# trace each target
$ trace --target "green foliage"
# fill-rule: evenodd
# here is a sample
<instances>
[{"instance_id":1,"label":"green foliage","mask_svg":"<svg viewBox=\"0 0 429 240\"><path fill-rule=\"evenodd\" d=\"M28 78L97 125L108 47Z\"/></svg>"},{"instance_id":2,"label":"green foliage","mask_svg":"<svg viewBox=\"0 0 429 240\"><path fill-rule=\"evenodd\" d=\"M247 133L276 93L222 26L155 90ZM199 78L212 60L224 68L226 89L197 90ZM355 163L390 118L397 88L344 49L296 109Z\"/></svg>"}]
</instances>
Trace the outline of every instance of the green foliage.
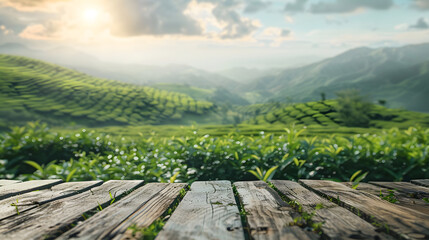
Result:
<instances>
[{"instance_id":1,"label":"green foliage","mask_svg":"<svg viewBox=\"0 0 429 240\"><path fill-rule=\"evenodd\" d=\"M156 238L157 234L161 231L165 224L165 221L162 219L156 219L151 225L147 227L139 228L134 225L130 226L128 229L132 231L132 236L136 239L152 240Z\"/></svg>"},{"instance_id":2,"label":"green foliage","mask_svg":"<svg viewBox=\"0 0 429 240\"><path fill-rule=\"evenodd\" d=\"M0 128L4 128L3 122L13 122L17 124L22 124L28 121L40 120L55 125L63 126L76 123L86 126L155 124L166 123L171 121L180 122L187 116L198 116L203 117L213 112L216 108L212 103L205 101L196 101L186 94L170 92L147 87L133 85L110 80L96 78L66 68L27 58L7 55L0 55L0 99L2 103L0 107Z\"/></svg>"},{"instance_id":3,"label":"green foliage","mask_svg":"<svg viewBox=\"0 0 429 240\"><path fill-rule=\"evenodd\" d=\"M338 98L338 102L337 111L341 120L346 126L359 127L368 127L370 123L370 118L369 114L372 106L372 104L366 100L363 96L361 96L357 90L344 90L337 93Z\"/></svg>"},{"instance_id":4,"label":"green foliage","mask_svg":"<svg viewBox=\"0 0 429 240\"><path fill-rule=\"evenodd\" d=\"M256 171L252 170L247 171L249 172L255 176L260 180L266 182L272 179L278 166L277 166L270 168L268 171L264 172L258 167L256 167Z\"/></svg>"},{"instance_id":5,"label":"green foliage","mask_svg":"<svg viewBox=\"0 0 429 240\"><path fill-rule=\"evenodd\" d=\"M351 175L350 182L352 182L352 187L353 189L357 189L358 186L361 181L367 176L369 172L366 172L362 174L359 174L363 171L361 170L356 171L352 176Z\"/></svg>"},{"instance_id":6,"label":"green foliage","mask_svg":"<svg viewBox=\"0 0 429 240\"><path fill-rule=\"evenodd\" d=\"M361 172L371 172L364 179L374 181L399 181L429 178L429 129L417 128L410 128L406 130L393 129L380 131L376 134L363 134L344 136L330 135L326 137L306 137L306 129L291 127L284 130L282 134L276 134L261 132L255 136L248 136L235 132L222 136L199 135L199 130L194 128L191 134L186 134L182 137L159 137L155 135L147 135L137 138L112 137L108 135L87 130L64 134L53 132L43 125L33 123L24 127L14 128L9 132L0 134L0 178L36 179L59 178L68 181L99 179L103 180L118 179L142 179L148 182L191 182L197 180L229 179L233 181L244 180L252 180L255 176L248 172L259 167L261 180L270 178L275 173L275 178L291 180L304 179L331 179L348 182L358 168ZM271 169L274 165L279 167L263 173L262 169ZM356 176L353 181L360 180Z\"/></svg>"},{"instance_id":7,"label":"green foliage","mask_svg":"<svg viewBox=\"0 0 429 240\"><path fill-rule=\"evenodd\" d=\"M327 100L319 102L310 102L291 105L281 104L276 105L271 103L263 104L258 104L236 108L246 121L244 123L263 125L292 124L310 126L314 127L318 126L322 129L344 126L350 126L378 128L391 128L393 127L406 128L417 125L429 127L429 114L414 112L398 109L389 109L383 106L370 104L356 93L340 93L341 97L337 100Z\"/></svg>"},{"instance_id":8,"label":"green foliage","mask_svg":"<svg viewBox=\"0 0 429 240\"><path fill-rule=\"evenodd\" d=\"M11 206L15 207L15 212L16 210L17 215L21 215L20 214L18 207L18 201L20 200L16 199L16 203L12 203Z\"/></svg>"},{"instance_id":9,"label":"green foliage","mask_svg":"<svg viewBox=\"0 0 429 240\"><path fill-rule=\"evenodd\" d=\"M394 203L399 202L394 193L395 193L395 191L390 189L387 190L388 194L386 195L384 195L380 189L380 195L379 193L380 198L387 201L391 203Z\"/></svg>"},{"instance_id":10,"label":"green foliage","mask_svg":"<svg viewBox=\"0 0 429 240\"><path fill-rule=\"evenodd\" d=\"M302 206L299 202L295 201L289 201L289 205L290 205L296 209L297 209L301 216L297 217L295 217L293 222L288 225L294 226L298 226L304 228L309 228L313 231L319 234L322 234L322 230L323 222L315 222L312 218L316 215L316 211L324 208L324 205L320 203L316 205L315 209L311 212L309 213L302 210Z\"/></svg>"}]
</instances>

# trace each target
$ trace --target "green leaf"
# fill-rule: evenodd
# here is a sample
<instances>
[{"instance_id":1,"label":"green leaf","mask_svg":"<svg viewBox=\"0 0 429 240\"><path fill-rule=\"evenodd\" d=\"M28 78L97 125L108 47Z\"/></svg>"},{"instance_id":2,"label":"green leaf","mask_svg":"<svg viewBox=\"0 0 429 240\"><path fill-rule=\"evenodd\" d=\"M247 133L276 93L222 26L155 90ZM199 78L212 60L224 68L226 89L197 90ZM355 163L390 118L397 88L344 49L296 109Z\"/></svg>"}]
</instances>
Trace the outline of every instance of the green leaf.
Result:
<instances>
[{"instance_id":1,"label":"green leaf","mask_svg":"<svg viewBox=\"0 0 429 240\"><path fill-rule=\"evenodd\" d=\"M265 175L263 179L264 183L265 182L268 180L272 180L270 179L274 176L275 172L275 170L279 167L277 166L270 168L265 174Z\"/></svg>"},{"instance_id":2,"label":"green leaf","mask_svg":"<svg viewBox=\"0 0 429 240\"><path fill-rule=\"evenodd\" d=\"M356 171L352 176L351 175L350 182L354 182L352 181L360 174L362 170L360 170Z\"/></svg>"},{"instance_id":3,"label":"green leaf","mask_svg":"<svg viewBox=\"0 0 429 240\"><path fill-rule=\"evenodd\" d=\"M77 168L76 168L72 170L67 176L65 181L68 182L69 182L77 170Z\"/></svg>"},{"instance_id":4,"label":"green leaf","mask_svg":"<svg viewBox=\"0 0 429 240\"><path fill-rule=\"evenodd\" d=\"M258 167L256 167L256 170L261 178L263 177L263 174L260 168Z\"/></svg>"},{"instance_id":5,"label":"green leaf","mask_svg":"<svg viewBox=\"0 0 429 240\"><path fill-rule=\"evenodd\" d=\"M177 177L180 173L179 171L176 173L171 177L170 178L169 182L172 183L174 183Z\"/></svg>"},{"instance_id":6,"label":"green leaf","mask_svg":"<svg viewBox=\"0 0 429 240\"><path fill-rule=\"evenodd\" d=\"M262 176L261 176L256 172L253 170L248 170L248 172L254 175L257 179L262 180Z\"/></svg>"},{"instance_id":7,"label":"green leaf","mask_svg":"<svg viewBox=\"0 0 429 240\"><path fill-rule=\"evenodd\" d=\"M41 172L43 176L44 169L43 171L43 167L38 164L37 162L31 161L25 161L25 163L33 167Z\"/></svg>"}]
</instances>

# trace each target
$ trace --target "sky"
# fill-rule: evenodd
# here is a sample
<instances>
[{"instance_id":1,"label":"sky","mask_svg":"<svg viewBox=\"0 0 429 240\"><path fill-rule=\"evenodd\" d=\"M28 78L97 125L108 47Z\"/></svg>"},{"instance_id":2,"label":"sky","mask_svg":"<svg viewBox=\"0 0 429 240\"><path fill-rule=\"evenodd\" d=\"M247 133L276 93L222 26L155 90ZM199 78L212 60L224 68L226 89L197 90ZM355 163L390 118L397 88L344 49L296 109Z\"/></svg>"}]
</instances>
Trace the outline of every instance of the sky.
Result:
<instances>
[{"instance_id":1,"label":"sky","mask_svg":"<svg viewBox=\"0 0 429 240\"><path fill-rule=\"evenodd\" d=\"M0 0L0 44L12 42L21 43L35 49L51 49L59 46L72 48L95 56L103 61L123 63L136 63L148 65L183 64L214 71L235 67L251 67L264 68L297 66L333 56L350 49L363 46L372 47L390 47L429 42L429 0L179 0Z\"/></svg>"}]
</instances>

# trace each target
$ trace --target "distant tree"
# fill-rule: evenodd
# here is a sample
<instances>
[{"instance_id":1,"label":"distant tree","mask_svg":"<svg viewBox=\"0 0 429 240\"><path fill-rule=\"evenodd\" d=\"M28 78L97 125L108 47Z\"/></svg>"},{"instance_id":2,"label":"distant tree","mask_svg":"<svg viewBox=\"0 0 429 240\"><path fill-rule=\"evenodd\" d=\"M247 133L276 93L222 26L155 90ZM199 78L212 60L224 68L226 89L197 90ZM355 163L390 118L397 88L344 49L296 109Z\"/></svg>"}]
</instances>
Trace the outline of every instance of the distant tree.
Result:
<instances>
[{"instance_id":1,"label":"distant tree","mask_svg":"<svg viewBox=\"0 0 429 240\"><path fill-rule=\"evenodd\" d=\"M234 125L236 125L240 123L241 121L241 119L239 115L234 115L233 117L234 121Z\"/></svg>"},{"instance_id":2,"label":"distant tree","mask_svg":"<svg viewBox=\"0 0 429 240\"><path fill-rule=\"evenodd\" d=\"M363 127L368 127L370 123L369 113L373 105L363 96L361 96L357 90L342 90L344 91L337 92L338 100L337 112L339 113L339 116L346 126Z\"/></svg>"},{"instance_id":3,"label":"distant tree","mask_svg":"<svg viewBox=\"0 0 429 240\"><path fill-rule=\"evenodd\" d=\"M326 100L326 96L325 92L322 92L321 95L321 100L322 102Z\"/></svg>"},{"instance_id":4,"label":"distant tree","mask_svg":"<svg viewBox=\"0 0 429 240\"><path fill-rule=\"evenodd\" d=\"M386 100L381 99L377 101L379 102L378 103L383 106L385 106L387 102Z\"/></svg>"}]
</instances>

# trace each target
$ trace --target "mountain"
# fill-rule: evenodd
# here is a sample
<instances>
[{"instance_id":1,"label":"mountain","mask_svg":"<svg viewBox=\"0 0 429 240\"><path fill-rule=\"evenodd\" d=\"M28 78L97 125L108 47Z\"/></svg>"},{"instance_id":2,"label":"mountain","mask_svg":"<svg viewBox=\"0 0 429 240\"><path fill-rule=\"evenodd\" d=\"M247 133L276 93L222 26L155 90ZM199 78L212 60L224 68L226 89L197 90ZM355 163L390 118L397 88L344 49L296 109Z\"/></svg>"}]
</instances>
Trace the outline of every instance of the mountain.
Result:
<instances>
[{"instance_id":1,"label":"mountain","mask_svg":"<svg viewBox=\"0 0 429 240\"><path fill-rule=\"evenodd\" d=\"M263 77L267 75L275 75L281 72L283 70L280 68L260 69L256 68L237 67L235 68L226 69L217 73L226 77L234 80L240 83L247 83L256 79Z\"/></svg>"},{"instance_id":2,"label":"mountain","mask_svg":"<svg viewBox=\"0 0 429 240\"><path fill-rule=\"evenodd\" d=\"M169 123L191 123L198 120L210 119L217 108L211 103L206 101L197 101L185 94L169 92L149 87L138 86L111 80L97 78L56 65L28 58L8 55L0 55L0 115L0 127L7 127L10 123L19 124L29 121L41 120L50 124L64 126L74 123L86 126L160 124Z\"/></svg>"},{"instance_id":3,"label":"mountain","mask_svg":"<svg viewBox=\"0 0 429 240\"><path fill-rule=\"evenodd\" d=\"M22 56L39 59L61 65L96 77L112 79L128 83L143 85L170 84L178 84L189 85L195 87L207 89L218 88L224 88L229 90L239 88L240 83L232 79L219 74L206 71L185 65L148 66L148 65L111 63L102 61L92 56L74 49L66 47L58 47L48 50L35 50L21 44L15 43L7 43L0 46L0 53L17 55Z\"/></svg>"},{"instance_id":4,"label":"mountain","mask_svg":"<svg viewBox=\"0 0 429 240\"><path fill-rule=\"evenodd\" d=\"M358 89L363 95L367 95L374 100L385 99L389 107L401 107L411 110L429 112L429 105L425 104L428 100L427 96L429 81L427 68L429 60L429 43L412 45L396 48L385 48L373 49L364 47L351 50L337 56L319 62L295 69L287 69L276 75L263 77L252 82L241 88L247 94L252 93L258 96L272 96L271 99L283 101L287 98L297 102L303 102L319 100L321 93L325 93L329 99L335 97L335 92L344 89Z\"/></svg>"}]
</instances>

